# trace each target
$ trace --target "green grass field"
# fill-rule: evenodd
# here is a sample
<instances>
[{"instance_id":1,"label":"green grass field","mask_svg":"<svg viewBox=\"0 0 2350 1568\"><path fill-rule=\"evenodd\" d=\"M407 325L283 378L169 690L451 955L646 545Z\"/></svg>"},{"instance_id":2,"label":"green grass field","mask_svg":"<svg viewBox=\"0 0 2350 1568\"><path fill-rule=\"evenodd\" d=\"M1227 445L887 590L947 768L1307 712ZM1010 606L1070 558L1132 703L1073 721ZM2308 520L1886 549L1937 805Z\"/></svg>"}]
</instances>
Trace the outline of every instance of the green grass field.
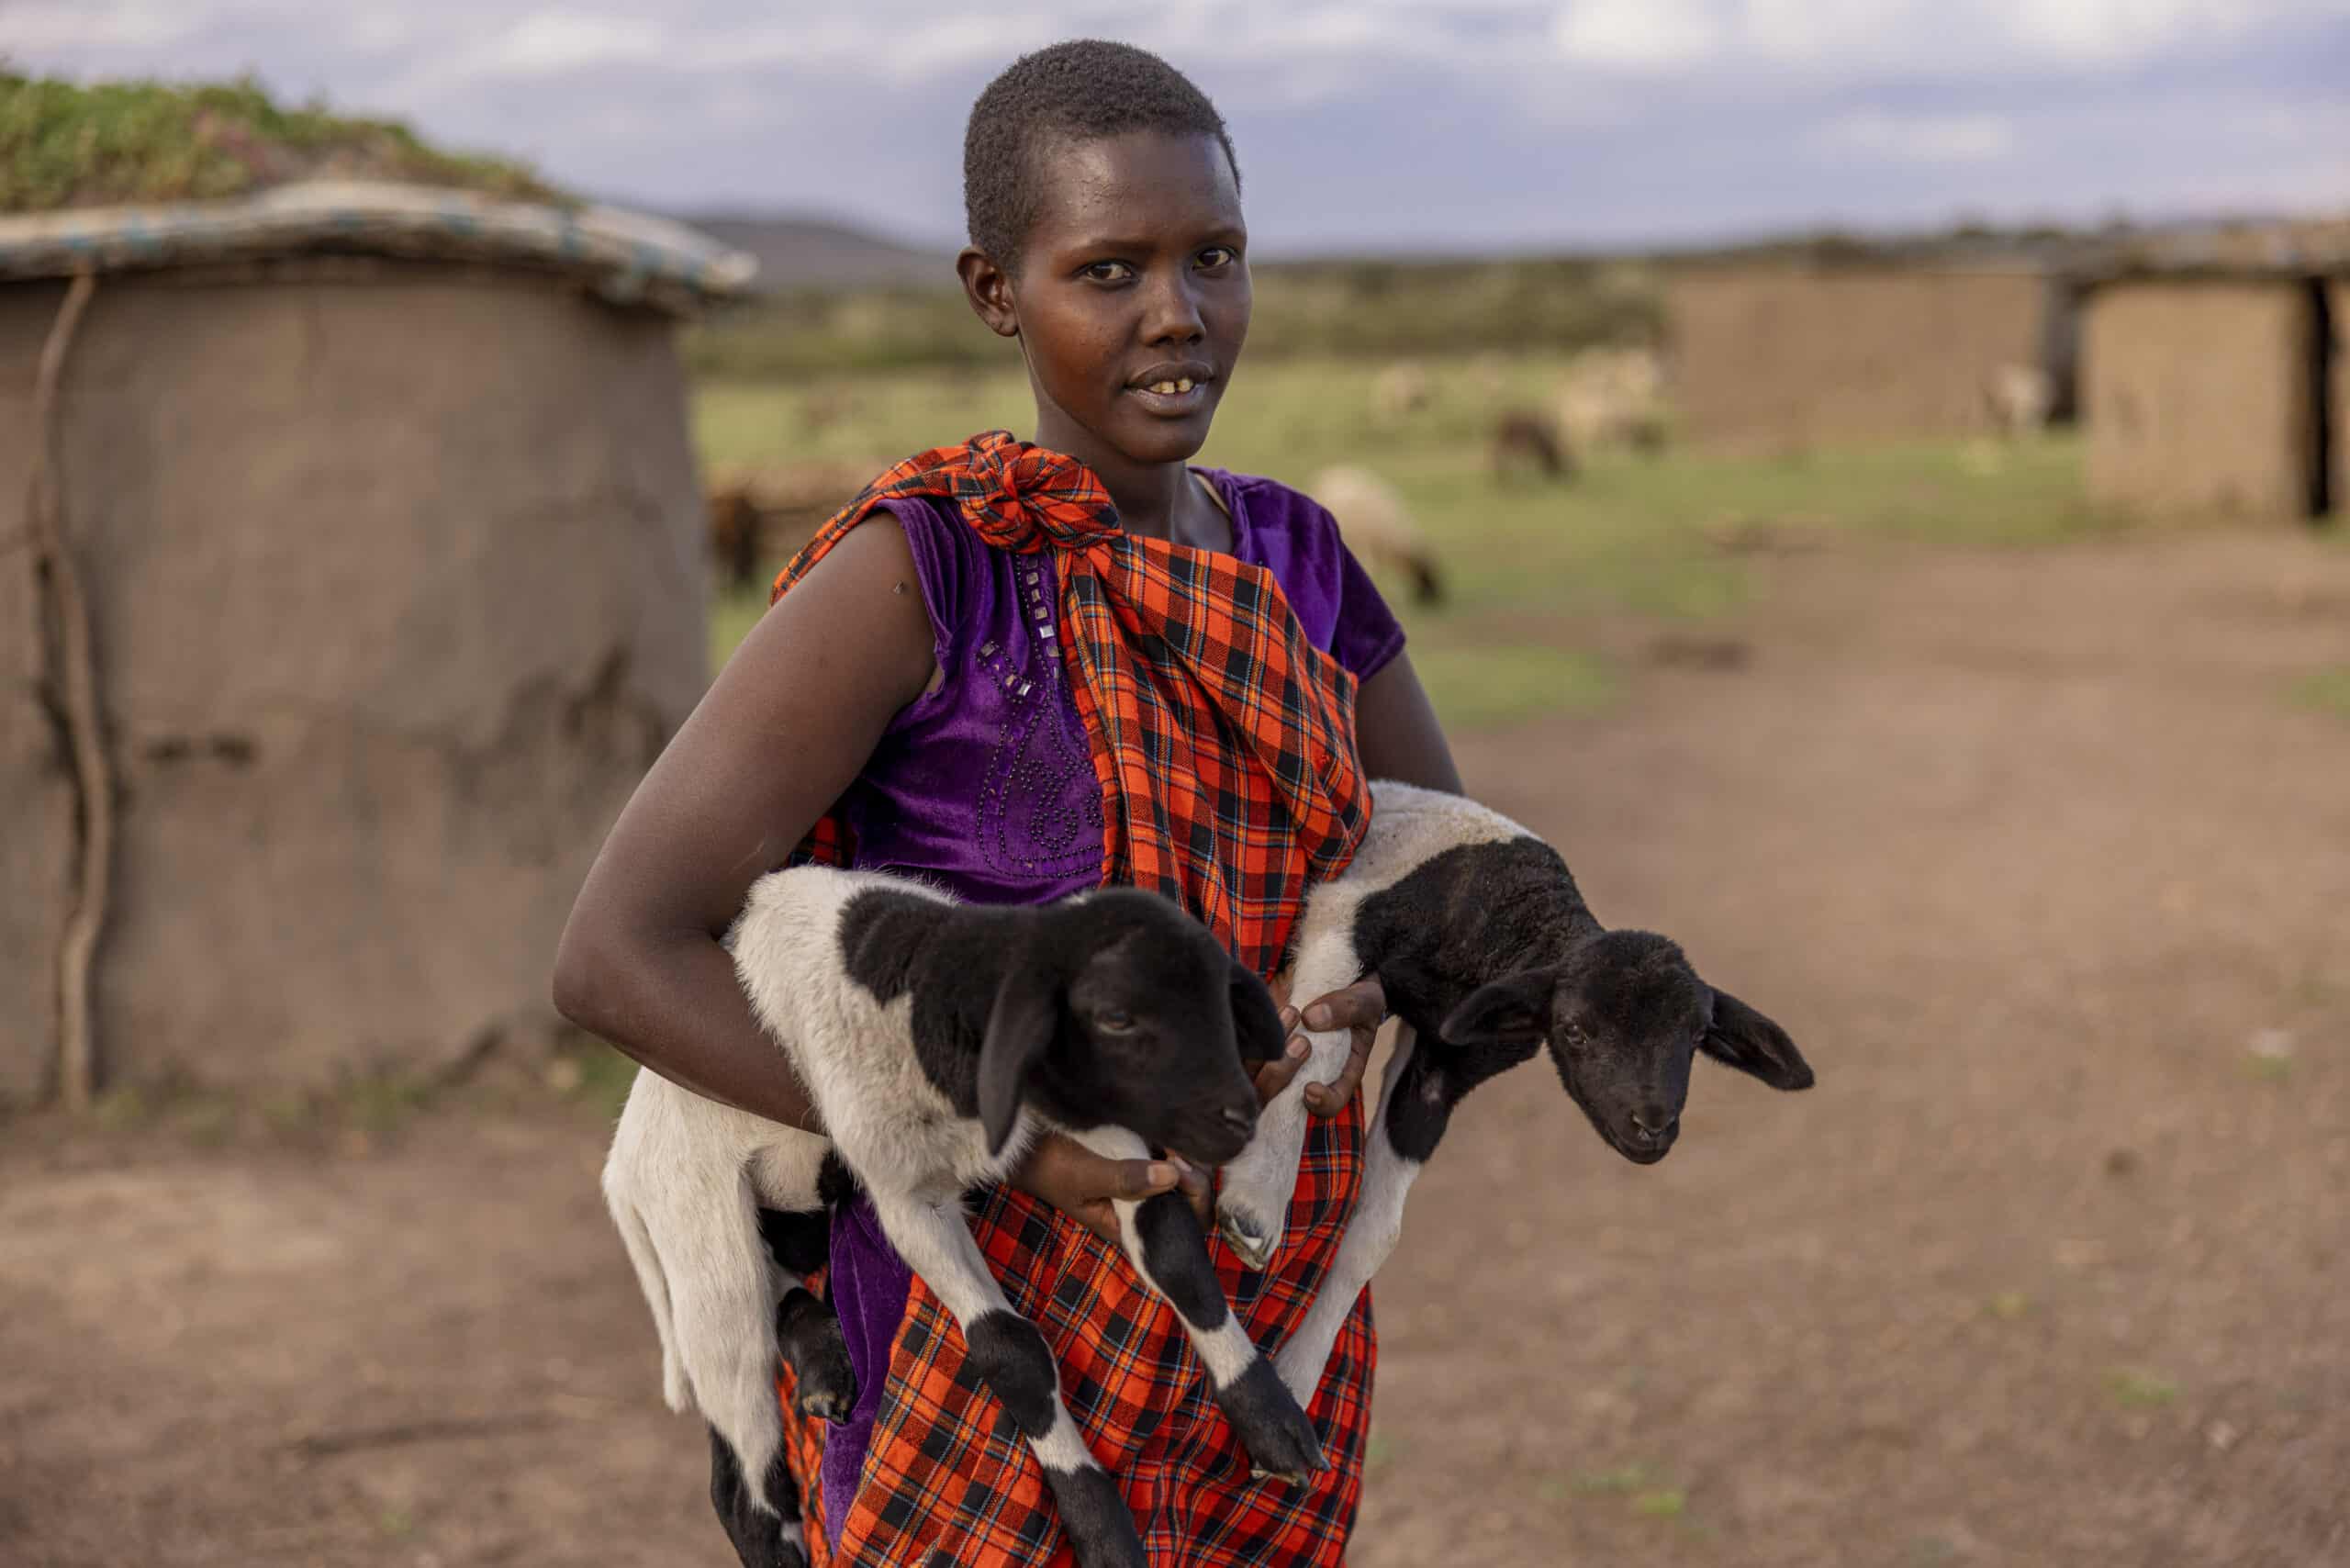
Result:
<instances>
[{"instance_id":1,"label":"green grass field","mask_svg":"<svg viewBox=\"0 0 2350 1568\"><path fill-rule=\"evenodd\" d=\"M1629 612L1674 621L1697 620L1733 609L1748 590L1744 566L1721 540L1741 530L1867 531L1942 541L2027 545L2075 537L2106 526L2081 498L2078 447L2064 436L2006 446L1944 444L1821 453L1799 459L1729 459L1671 451L1655 458L1602 453L1569 485L1496 481L1487 464L1483 437L1495 410L1513 404L1547 409L1563 361L1553 356L1426 361L1436 393L1429 409L1387 426L1373 419L1370 385L1376 367L1360 362L1293 357L1248 367L1235 382L1201 461L1305 486L1326 464L1364 463L1396 484L1443 559L1450 599L1434 612L1405 605L1402 584L1387 584L1413 638L1414 657L1449 725L1478 728L1606 703L1618 683L1577 626L1595 616ZM778 461L820 456L886 461L990 426L1024 433L1033 412L1024 378L1012 371L923 372L824 379L803 386L706 384L696 396L696 435L706 462ZM764 605L750 595L722 602L713 623L714 656L723 659Z\"/></svg>"}]
</instances>

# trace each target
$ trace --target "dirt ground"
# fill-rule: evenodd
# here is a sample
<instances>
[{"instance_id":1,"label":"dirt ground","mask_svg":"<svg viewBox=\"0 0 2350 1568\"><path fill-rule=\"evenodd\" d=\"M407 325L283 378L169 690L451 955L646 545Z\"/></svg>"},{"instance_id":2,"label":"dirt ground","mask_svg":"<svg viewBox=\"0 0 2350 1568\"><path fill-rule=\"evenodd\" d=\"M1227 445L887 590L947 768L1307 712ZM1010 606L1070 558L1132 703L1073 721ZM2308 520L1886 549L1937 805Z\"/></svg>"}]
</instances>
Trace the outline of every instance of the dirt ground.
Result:
<instances>
[{"instance_id":1,"label":"dirt ground","mask_svg":"<svg viewBox=\"0 0 2350 1568\"><path fill-rule=\"evenodd\" d=\"M1648 1170L1608 1154L1539 1068L1472 1098L1418 1193L1402 1249L1376 1288L1382 1350L1372 1472L1356 1564L2297 1564L2350 1562L2350 723L2288 700L2296 677L2350 658L2350 554L2295 537L2235 534L1984 554L1852 543L1766 556L1753 604L1693 635L1631 621L1587 629L1634 673L1617 710L1461 744L1472 788L1561 843L1602 919L1674 933L1707 976L1788 1025L1821 1074L1802 1098L1700 1068L1678 1148ZM697 1428L660 1409L652 1330L594 1188L600 1129L576 1110L468 1108L311 1148L80 1135L41 1120L0 1129L0 1562L26 1567L723 1563Z\"/></svg>"}]
</instances>

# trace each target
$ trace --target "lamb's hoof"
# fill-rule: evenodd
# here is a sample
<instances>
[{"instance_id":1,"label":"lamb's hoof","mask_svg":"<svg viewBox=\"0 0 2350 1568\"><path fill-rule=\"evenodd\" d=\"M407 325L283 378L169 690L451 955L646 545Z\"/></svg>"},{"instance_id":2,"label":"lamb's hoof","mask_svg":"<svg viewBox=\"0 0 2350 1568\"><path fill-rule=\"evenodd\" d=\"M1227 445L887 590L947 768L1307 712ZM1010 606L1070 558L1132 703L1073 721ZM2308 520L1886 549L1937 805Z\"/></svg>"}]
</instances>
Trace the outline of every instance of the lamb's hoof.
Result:
<instances>
[{"instance_id":1,"label":"lamb's hoof","mask_svg":"<svg viewBox=\"0 0 2350 1568\"><path fill-rule=\"evenodd\" d=\"M1270 1363L1260 1358L1252 1361L1238 1379L1216 1394L1216 1399L1249 1459L1252 1475L1275 1478L1293 1485L1304 1484L1308 1476L1327 1467L1313 1422L1276 1376Z\"/></svg>"},{"instance_id":2,"label":"lamb's hoof","mask_svg":"<svg viewBox=\"0 0 2350 1568\"><path fill-rule=\"evenodd\" d=\"M794 1375L796 1384L794 1407L800 1414L836 1422L846 1420L856 1401L857 1383L836 1314L804 1290L794 1287L778 1307L777 1321L779 1355Z\"/></svg>"},{"instance_id":3,"label":"lamb's hoof","mask_svg":"<svg viewBox=\"0 0 2350 1568\"><path fill-rule=\"evenodd\" d=\"M845 1346L836 1340L808 1354L798 1367L794 1407L799 1414L835 1423L846 1422L856 1405L856 1380Z\"/></svg>"},{"instance_id":4,"label":"lamb's hoof","mask_svg":"<svg viewBox=\"0 0 2350 1568\"><path fill-rule=\"evenodd\" d=\"M854 1398L827 1391L811 1391L802 1388L794 1400L794 1410L800 1416L823 1419L830 1424L844 1424L848 1420L854 1408Z\"/></svg>"},{"instance_id":5,"label":"lamb's hoof","mask_svg":"<svg viewBox=\"0 0 2350 1568\"><path fill-rule=\"evenodd\" d=\"M1115 1485L1102 1470L1091 1466L1075 1472L1045 1472L1079 1568L1148 1568L1148 1560L1135 1521Z\"/></svg>"},{"instance_id":6,"label":"lamb's hoof","mask_svg":"<svg viewBox=\"0 0 2350 1568\"><path fill-rule=\"evenodd\" d=\"M1217 1215L1219 1231L1232 1250L1250 1271L1262 1271L1270 1261L1279 1241L1279 1233L1249 1213L1231 1208L1220 1208Z\"/></svg>"}]
</instances>

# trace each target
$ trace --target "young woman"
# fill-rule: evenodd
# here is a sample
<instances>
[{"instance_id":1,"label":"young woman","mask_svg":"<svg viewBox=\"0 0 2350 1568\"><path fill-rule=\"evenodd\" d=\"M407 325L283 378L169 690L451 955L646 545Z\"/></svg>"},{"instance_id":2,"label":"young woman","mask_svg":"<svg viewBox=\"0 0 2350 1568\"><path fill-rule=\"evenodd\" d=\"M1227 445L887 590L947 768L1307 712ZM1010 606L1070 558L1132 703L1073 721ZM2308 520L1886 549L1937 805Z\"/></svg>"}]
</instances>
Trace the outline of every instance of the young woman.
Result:
<instances>
[{"instance_id":1,"label":"young woman","mask_svg":"<svg viewBox=\"0 0 2350 1568\"><path fill-rule=\"evenodd\" d=\"M647 776L590 871L563 940L554 982L561 1010L653 1069L709 1095L785 1124L814 1126L807 1099L752 1019L720 943L752 880L795 852L924 875L974 902L1039 902L1109 879L1155 887L1180 900L1262 973L1275 969L1305 888L1341 868L1362 833L1371 777L1459 790L1458 776L1393 618L1322 508L1272 481L1191 467L1237 364L1251 313L1239 175L1222 118L1188 79L1141 50L1086 40L1023 57L981 94L967 129L964 182L971 242L957 265L973 310L1024 354L1037 408L1033 444L994 431L909 458L829 522L778 579L776 600ZM1069 1408L1122 1487L1157 1562L1272 1565L1338 1562L1359 1495L1374 1349L1367 1305L1358 1307L1312 1409L1332 1467L1303 1489L1254 1482L1168 1310L1146 1298L1113 1244L1108 1201L1182 1187L1204 1207L1206 1180L1175 1160L1113 1163L1058 1138L1042 1144L1013 1185L974 1205L973 1227L1017 1307L1045 1331ZM1039 1470L998 1408L956 1375L964 1353L953 1324L856 1204L834 1216L830 1283L860 1383L857 1411L835 1427L787 1415L789 1462L809 1506L809 1548L820 1562L908 1564L1035 1562L1058 1533ZM1355 1029L1356 1054L1337 1081L1306 1090L1315 1119L1283 1249L1266 1274L1245 1276L1218 1246L1226 1287L1260 1345L1276 1345L1303 1311L1356 1197L1362 1130L1358 1085L1382 1006L1375 980L1305 1002L1308 1024ZM1303 1043L1259 1081L1268 1098L1295 1074Z\"/></svg>"}]
</instances>

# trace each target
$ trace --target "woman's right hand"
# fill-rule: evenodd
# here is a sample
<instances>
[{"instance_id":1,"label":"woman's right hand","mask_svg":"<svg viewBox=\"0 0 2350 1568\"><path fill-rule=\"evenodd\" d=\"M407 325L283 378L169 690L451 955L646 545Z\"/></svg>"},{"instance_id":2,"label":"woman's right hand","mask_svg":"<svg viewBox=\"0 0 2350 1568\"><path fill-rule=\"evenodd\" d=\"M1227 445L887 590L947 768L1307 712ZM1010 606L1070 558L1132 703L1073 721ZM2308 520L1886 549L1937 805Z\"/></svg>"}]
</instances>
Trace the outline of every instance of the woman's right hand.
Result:
<instances>
[{"instance_id":1,"label":"woman's right hand","mask_svg":"<svg viewBox=\"0 0 2350 1568\"><path fill-rule=\"evenodd\" d=\"M1113 1200L1135 1202L1169 1191L1181 1191L1204 1226L1211 1223L1213 1197L1207 1174L1173 1155L1158 1159L1112 1159L1097 1154L1067 1136L1049 1132L1041 1137L1012 1177L1011 1184L1069 1215L1113 1248L1122 1247Z\"/></svg>"}]
</instances>

